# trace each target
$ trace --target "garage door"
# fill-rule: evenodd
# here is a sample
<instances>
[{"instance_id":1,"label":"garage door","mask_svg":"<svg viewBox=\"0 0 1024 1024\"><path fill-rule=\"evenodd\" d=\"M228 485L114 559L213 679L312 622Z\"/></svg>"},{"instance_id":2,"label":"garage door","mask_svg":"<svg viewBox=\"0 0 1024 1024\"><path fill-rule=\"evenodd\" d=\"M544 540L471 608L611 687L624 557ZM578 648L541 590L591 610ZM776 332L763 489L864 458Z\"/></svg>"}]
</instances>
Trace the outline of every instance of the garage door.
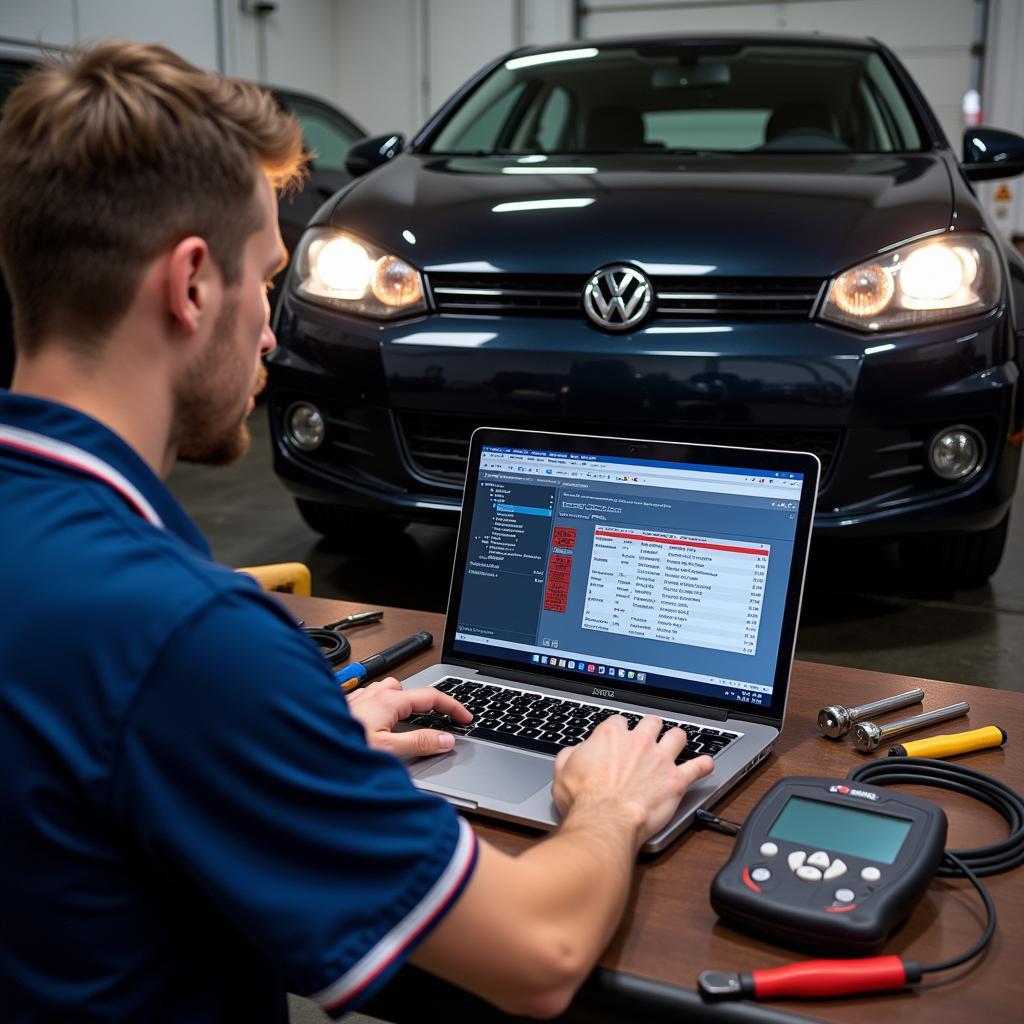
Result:
<instances>
[{"instance_id":1,"label":"garage door","mask_svg":"<svg viewBox=\"0 0 1024 1024\"><path fill-rule=\"evenodd\" d=\"M677 34L695 31L819 31L826 34L875 37L895 51L928 98L956 154L961 150L962 98L970 83L970 51L974 30L974 0L795 0L769 3L702 0L675 3L622 0L590 0L585 4L581 27L583 38L596 39L622 35Z\"/></svg>"}]
</instances>

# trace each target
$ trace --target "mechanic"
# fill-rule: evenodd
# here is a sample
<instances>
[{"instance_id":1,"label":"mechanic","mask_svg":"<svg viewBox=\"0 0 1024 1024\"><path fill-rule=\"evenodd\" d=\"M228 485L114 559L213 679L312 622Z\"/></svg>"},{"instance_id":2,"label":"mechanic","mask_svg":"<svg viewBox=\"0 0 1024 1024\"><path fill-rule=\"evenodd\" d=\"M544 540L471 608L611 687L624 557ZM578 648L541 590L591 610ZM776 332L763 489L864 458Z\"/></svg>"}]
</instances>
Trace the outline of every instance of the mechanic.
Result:
<instances>
[{"instance_id":1,"label":"mechanic","mask_svg":"<svg viewBox=\"0 0 1024 1024\"><path fill-rule=\"evenodd\" d=\"M158 45L110 43L37 67L10 96L0 126L0 259L13 297L17 359L13 389L0 395L0 542L5 611L0 627L0 1004L5 1022L36 1020L185 1021L287 1020L286 990L308 995L336 1015L379 991L405 960L513 1012L545 1017L563 1010L605 946L623 912L637 849L668 819L688 785L712 771L710 757L674 765L686 736L648 716L631 732L617 715L556 761L554 794L564 819L558 832L514 859L486 845L444 801L415 790L395 753L436 753L452 747L455 737L390 731L401 718L432 707L469 721L463 706L433 690L402 692L394 679L376 684L347 703L316 647L254 582L212 562L207 545L162 482L178 459L225 464L243 454L263 357L274 347L265 288L283 262L274 191L300 178L303 161L300 127L259 87L203 72Z\"/></svg>"}]
</instances>

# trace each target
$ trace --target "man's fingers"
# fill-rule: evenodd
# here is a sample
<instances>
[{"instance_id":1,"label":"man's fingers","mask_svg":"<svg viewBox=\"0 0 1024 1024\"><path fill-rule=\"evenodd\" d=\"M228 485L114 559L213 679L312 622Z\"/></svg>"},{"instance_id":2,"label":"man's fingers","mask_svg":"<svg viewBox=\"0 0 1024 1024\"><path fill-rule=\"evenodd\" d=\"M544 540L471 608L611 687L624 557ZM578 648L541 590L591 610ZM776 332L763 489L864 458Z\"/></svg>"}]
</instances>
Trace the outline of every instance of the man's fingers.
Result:
<instances>
[{"instance_id":1,"label":"man's fingers","mask_svg":"<svg viewBox=\"0 0 1024 1024\"><path fill-rule=\"evenodd\" d=\"M678 769L685 781L686 789L692 785L711 774L714 769L713 759L708 755L702 755L680 765Z\"/></svg>"},{"instance_id":2,"label":"man's fingers","mask_svg":"<svg viewBox=\"0 0 1024 1024\"><path fill-rule=\"evenodd\" d=\"M633 732L644 733L657 740L659 734L663 725L662 719L655 715L644 715L634 728Z\"/></svg>"},{"instance_id":3,"label":"man's fingers","mask_svg":"<svg viewBox=\"0 0 1024 1024\"><path fill-rule=\"evenodd\" d=\"M348 696L349 703L358 702L372 697L385 691L401 689L401 684L395 677L388 677L352 691Z\"/></svg>"},{"instance_id":4,"label":"man's fingers","mask_svg":"<svg viewBox=\"0 0 1024 1024\"><path fill-rule=\"evenodd\" d=\"M563 769L567 763L573 752L576 749L573 745L568 747L563 747L558 753L555 758L555 763L554 770L556 774Z\"/></svg>"},{"instance_id":5,"label":"man's fingers","mask_svg":"<svg viewBox=\"0 0 1024 1024\"><path fill-rule=\"evenodd\" d=\"M674 727L669 729L659 741L659 746L663 748L671 755L674 760L684 748L687 742L687 734L682 728Z\"/></svg>"},{"instance_id":6,"label":"man's fingers","mask_svg":"<svg viewBox=\"0 0 1024 1024\"><path fill-rule=\"evenodd\" d=\"M407 698L409 710L401 717L406 717L413 713L423 713L432 710L436 710L448 715L458 722L464 724L472 720L472 714L459 702L454 698L433 687L428 687L403 691L403 698Z\"/></svg>"},{"instance_id":7,"label":"man's fingers","mask_svg":"<svg viewBox=\"0 0 1024 1024\"><path fill-rule=\"evenodd\" d=\"M453 749L456 740L453 734L431 729L420 729L401 733L379 732L372 739L372 744L376 749L384 750L397 756L427 756L446 752Z\"/></svg>"},{"instance_id":8,"label":"man's fingers","mask_svg":"<svg viewBox=\"0 0 1024 1024\"><path fill-rule=\"evenodd\" d=\"M401 683L394 677L389 677L372 682L366 686L361 688L360 691L363 695L371 695L382 691L391 690L397 690L401 689Z\"/></svg>"}]
</instances>

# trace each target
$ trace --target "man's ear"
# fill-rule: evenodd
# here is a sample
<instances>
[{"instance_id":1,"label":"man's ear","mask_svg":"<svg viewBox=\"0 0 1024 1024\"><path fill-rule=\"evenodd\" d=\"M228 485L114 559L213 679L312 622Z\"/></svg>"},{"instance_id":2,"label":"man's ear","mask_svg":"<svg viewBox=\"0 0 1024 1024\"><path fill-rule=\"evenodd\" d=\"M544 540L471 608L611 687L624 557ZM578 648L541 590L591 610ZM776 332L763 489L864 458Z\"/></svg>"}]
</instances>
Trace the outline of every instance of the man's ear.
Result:
<instances>
[{"instance_id":1,"label":"man's ear","mask_svg":"<svg viewBox=\"0 0 1024 1024\"><path fill-rule=\"evenodd\" d=\"M207 243L199 236L190 236L177 243L170 253L167 266L167 309L172 318L183 332L191 336L197 332L205 316L210 311L218 276Z\"/></svg>"}]
</instances>

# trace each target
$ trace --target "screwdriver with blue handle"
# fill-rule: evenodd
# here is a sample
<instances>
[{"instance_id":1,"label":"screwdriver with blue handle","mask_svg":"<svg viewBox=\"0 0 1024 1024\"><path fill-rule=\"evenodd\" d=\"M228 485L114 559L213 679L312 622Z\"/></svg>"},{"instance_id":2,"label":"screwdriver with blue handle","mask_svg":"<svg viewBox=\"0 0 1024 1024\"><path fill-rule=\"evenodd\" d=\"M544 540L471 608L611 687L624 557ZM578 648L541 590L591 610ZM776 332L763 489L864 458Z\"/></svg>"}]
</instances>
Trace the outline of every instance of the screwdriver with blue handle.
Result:
<instances>
[{"instance_id":1,"label":"screwdriver with blue handle","mask_svg":"<svg viewBox=\"0 0 1024 1024\"><path fill-rule=\"evenodd\" d=\"M372 678L385 673L402 662L431 647L433 642L432 634L426 631L420 631L382 651L372 655L359 662L353 662L336 670L335 677L345 691L349 692L361 686Z\"/></svg>"}]
</instances>

